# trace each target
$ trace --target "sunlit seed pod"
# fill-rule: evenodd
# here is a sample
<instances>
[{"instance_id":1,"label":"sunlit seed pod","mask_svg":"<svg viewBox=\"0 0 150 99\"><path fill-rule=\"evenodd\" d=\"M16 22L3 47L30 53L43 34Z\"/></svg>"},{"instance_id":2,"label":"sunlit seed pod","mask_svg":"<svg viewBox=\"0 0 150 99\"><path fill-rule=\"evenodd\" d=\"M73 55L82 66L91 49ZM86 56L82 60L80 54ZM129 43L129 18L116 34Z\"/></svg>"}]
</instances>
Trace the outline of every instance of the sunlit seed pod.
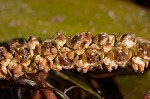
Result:
<instances>
[{"instance_id":1,"label":"sunlit seed pod","mask_svg":"<svg viewBox=\"0 0 150 99\"><path fill-rule=\"evenodd\" d=\"M67 47L62 47L60 51L62 53L66 53L70 51L72 51Z\"/></svg>"},{"instance_id":2,"label":"sunlit seed pod","mask_svg":"<svg viewBox=\"0 0 150 99\"><path fill-rule=\"evenodd\" d=\"M71 51L67 53L67 56L68 60L73 60L74 58L74 53L75 52Z\"/></svg>"},{"instance_id":3,"label":"sunlit seed pod","mask_svg":"<svg viewBox=\"0 0 150 99\"><path fill-rule=\"evenodd\" d=\"M61 71L63 69L59 62L59 60L58 56L57 56L54 61L53 66L52 64L52 69L56 71Z\"/></svg>"},{"instance_id":4,"label":"sunlit seed pod","mask_svg":"<svg viewBox=\"0 0 150 99\"><path fill-rule=\"evenodd\" d=\"M150 61L150 56L149 55L150 51L149 53L150 47L150 43L148 42L142 41L144 42L140 42L138 51L137 52L139 56L148 61Z\"/></svg>"},{"instance_id":5,"label":"sunlit seed pod","mask_svg":"<svg viewBox=\"0 0 150 99\"><path fill-rule=\"evenodd\" d=\"M11 53L7 52L4 54L4 57L7 59L13 59L13 55Z\"/></svg>"},{"instance_id":6,"label":"sunlit seed pod","mask_svg":"<svg viewBox=\"0 0 150 99\"><path fill-rule=\"evenodd\" d=\"M36 47L39 43L39 42L35 37L31 36L30 35L28 42L27 41L29 49L35 49Z\"/></svg>"},{"instance_id":7,"label":"sunlit seed pod","mask_svg":"<svg viewBox=\"0 0 150 99\"><path fill-rule=\"evenodd\" d=\"M60 49L60 47L63 47L66 42L66 38L63 34L59 33L58 33L56 38L55 41L57 45L57 49Z\"/></svg>"},{"instance_id":8,"label":"sunlit seed pod","mask_svg":"<svg viewBox=\"0 0 150 99\"><path fill-rule=\"evenodd\" d=\"M81 55L85 52L85 48L80 48L82 49L78 49L74 51L77 55Z\"/></svg>"},{"instance_id":9,"label":"sunlit seed pod","mask_svg":"<svg viewBox=\"0 0 150 99\"><path fill-rule=\"evenodd\" d=\"M102 53L101 52L96 50L97 49L87 49L85 53L87 60L88 63L92 65L91 66L95 67L100 66L100 68L103 62L103 58L104 58ZM97 64L95 65L92 64Z\"/></svg>"},{"instance_id":10,"label":"sunlit seed pod","mask_svg":"<svg viewBox=\"0 0 150 99\"><path fill-rule=\"evenodd\" d=\"M51 55L47 55L45 58L49 60L50 61L51 61L58 55L56 54L49 54Z\"/></svg>"},{"instance_id":11,"label":"sunlit seed pod","mask_svg":"<svg viewBox=\"0 0 150 99\"><path fill-rule=\"evenodd\" d=\"M60 62L59 60L61 67L62 65L63 69L71 69L72 68L70 62L67 57L68 56L64 57L61 57L59 58Z\"/></svg>"},{"instance_id":12,"label":"sunlit seed pod","mask_svg":"<svg viewBox=\"0 0 150 99\"><path fill-rule=\"evenodd\" d=\"M124 47L116 47L113 49L114 57L114 58L116 62L119 66L123 67L127 66L128 62L131 58L132 57L131 52L131 51Z\"/></svg>"},{"instance_id":13,"label":"sunlit seed pod","mask_svg":"<svg viewBox=\"0 0 150 99\"><path fill-rule=\"evenodd\" d=\"M82 34L84 35L84 39L82 39L82 42L83 46L81 47L88 48L92 42L92 36L90 32L86 32L88 33Z\"/></svg>"},{"instance_id":14,"label":"sunlit seed pod","mask_svg":"<svg viewBox=\"0 0 150 99\"><path fill-rule=\"evenodd\" d=\"M72 44L74 50L80 49L81 47L81 41L77 41L76 43Z\"/></svg>"},{"instance_id":15,"label":"sunlit seed pod","mask_svg":"<svg viewBox=\"0 0 150 99\"><path fill-rule=\"evenodd\" d=\"M8 66L8 65L11 61L11 59L5 59L0 61L0 65L4 66Z\"/></svg>"},{"instance_id":16,"label":"sunlit seed pod","mask_svg":"<svg viewBox=\"0 0 150 99\"><path fill-rule=\"evenodd\" d=\"M50 51L46 50L44 51L43 51L42 55L45 56L51 55Z\"/></svg>"},{"instance_id":17,"label":"sunlit seed pod","mask_svg":"<svg viewBox=\"0 0 150 99\"><path fill-rule=\"evenodd\" d=\"M70 37L66 37L66 47L71 48L72 48L72 45L71 40L73 39L69 36Z\"/></svg>"},{"instance_id":18,"label":"sunlit seed pod","mask_svg":"<svg viewBox=\"0 0 150 99\"><path fill-rule=\"evenodd\" d=\"M122 45L127 46L125 47L130 48L134 46L135 45L134 41L130 40L123 40L122 43Z\"/></svg>"},{"instance_id":19,"label":"sunlit seed pod","mask_svg":"<svg viewBox=\"0 0 150 99\"><path fill-rule=\"evenodd\" d=\"M109 57L105 57L103 60L105 65L105 67L110 73L114 67L114 69L117 69L118 65L117 64L113 59L112 61Z\"/></svg>"},{"instance_id":20,"label":"sunlit seed pod","mask_svg":"<svg viewBox=\"0 0 150 99\"><path fill-rule=\"evenodd\" d=\"M24 73L22 69L22 66L18 64L16 68L13 69L13 74L14 78L17 78L23 75Z\"/></svg>"},{"instance_id":21,"label":"sunlit seed pod","mask_svg":"<svg viewBox=\"0 0 150 99\"><path fill-rule=\"evenodd\" d=\"M42 71L48 72L50 70L50 66L48 65L50 65L48 61L45 59L44 59L40 61L39 66L39 70L44 70Z\"/></svg>"},{"instance_id":22,"label":"sunlit seed pod","mask_svg":"<svg viewBox=\"0 0 150 99\"><path fill-rule=\"evenodd\" d=\"M14 59L12 60L11 61L7 67L10 71L11 70L15 68L16 68L17 64L17 61Z\"/></svg>"},{"instance_id":23,"label":"sunlit seed pod","mask_svg":"<svg viewBox=\"0 0 150 99\"><path fill-rule=\"evenodd\" d=\"M10 41L8 44L10 50L13 55L14 53L16 48L19 47L20 47L21 44L20 44L18 40L12 40L14 41Z\"/></svg>"},{"instance_id":24,"label":"sunlit seed pod","mask_svg":"<svg viewBox=\"0 0 150 99\"><path fill-rule=\"evenodd\" d=\"M76 68L78 72L81 72L82 70L83 69L76 67L78 68Z\"/></svg>"},{"instance_id":25,"label":"sunlit seed pod","mask_svg":"<svg viewBox=\"0 0 150 99\"><path fill-rule=\"evenodd\" d=\"M89 58L93 55L95 55L95 51L97 50L90 49L86 49L86 54L88 58L89 56Z\"/></svg>"},{"instance_id":26,"label":"sunlit seed pod","mask_svg":"<svg viewBox=\"0 0 150 99\"><path fill-rule=\"evenodd\" d=\"M1 69L4 74L8 74L8 70L7 67L2 65L1 68Z\"/></svg>"},{"instance_id":27,"label":"sunlit seed pod","mask_svg":"<svg viewBox=\"0 0 150 99\"><path fill-rule=\"evenodd\" d=\"M30 55L29 53L29 49L25 48L20 48L18 52L19 56L20 54L21 61L23 61L29 59Z\"/></svg>"},{"instance_id":28,"label":"sunlit seed pod","mask_svg":"<svg viewBox=\"0 0 150 99\"><path fill-rule=\"evenodd\" d=\"M112 49L112 46L109 44L105 44L107 45L103 45L102 48L104 51L105 52L107 53L108 52Z\"/></svg>"},{"instance_id":29,"label":"sunlit seed pod","mask_svg":"<svg viewBox=\"0 0 150 99\"><path fill-rule=\"evenodd\" d=\"M75 35L71 40L71 44L73 49L80 49L81 45L82 35Z\"/></svg>"},{"instance_id":30,"label":"sunlit seed pod","mask_svg":"<svg viewBox=\"0 0 150 99\"><path fill-rule=\"evenodd\" d=\"M83 61L80 59L79 59L76 64L78 65L76 66L82 69L84 66Z\"/></svg>"},{"instance_id":31,"label":"sunlit seed pod","mask_svg":"<svg viewBox=\"0 0 150 99\"><path fill-rule=\"evenodd\" d=\"M7 52L7 49L5 47L1 46L0 49L0 53L3 57L3 54Z\"/></svg>"},{"instance_id":32,"label":"sunlit seed pod","mask_svg":"<svg viewBox=\"0 0 150 99\"><path fill-rule=\"evenodd\" d=\"M116 38L115 35L109 35L108 38L109 38L108 43L109 44L112 46L114 46Z\"/></svg>"},{"instance_id":33,"label":"sunlit seed pod","mask_svg":"<svg viewBox=\"0 0 150 99\"><path fill-rule=\"evenodd\" d=\"M35 54L34 53L34 52L35 51L31 49L29 51L31 59Z\"/></svg>"},{"instance_id":34,"label":"sunlit seed pod","mask_svg":"<svg viewBox=\"0 0 150 99\"><path fill-rule=\"evenodd\" d=\"M97 64L96 62L97 66L95 66L99 68L100 69L104 69L102 67L104 56L105 58L104 54L105 53L100 50L97 50L97 53L95 57Z\"/></svg>"},{"instance_id":35,"label":"sunlit seed pod","mask_svg":"<svg viewBox=\"0 0 150 99\"><path fill-rule=\"evenodd\" d=\"M122 34L124 33L119 33L116 38L117 42L120 41L127 39L130 40L128 39L132 40L135 39L135 35L132 33L128 33Z\"/></svg>"},{"instance_id":36,"label":"sunlit seed pod","mask_svg":"<svg viewBox=\"0 0 150 99\"><path fill-rule=\"evenodd\" d=\"M73 60L73 62L74 66L78 68L79 67L81 67L77 64L79 64L79 57L80 56L76 55Z\"/></svg>"},{"instance_id":37,"label":"sunlit seed pod","mask_svg":"<svg viewBox=\"0 0 150 99\"><path fill-rule=\"evenodd\" d=\"M88 70L92 69L94 64L90 64L86 62L86 63L83 64L82 72L85 73L87 73Z\"/></svg>"},{"instance_id":38,"label":"sunlit seed pod","mask_svg":"<svg viewBox=\"0 0 150 99\"><path fill-rule=\"evenodd\" d=\"M93 44L89 46L89 48L96 49L100 49L100 48L97 44Z\"/></svg>"},{"instance_id":39,"label":"sunlit seed pod","mask_svg":"<svg viewBox=\"0 0 150 99\"><path fill-rule=\"evenodd\" d=\"M133 69L137 72L137 71L142 72L143 72L146 65L143 59L142 58L137 56L138 57L133 57L132 60L132 65Z\"/></svg>"},{"instance_id":40,"label":"sunlit seed pod","mask_svg":"<svg viewBox=\"0 0 150 99\"><path fill-rule=\"evenodd\" d=\"M58 52L56 48L55 47L50 49L52 54L57 54L57 52Z\"/></svg>"},{"instance_id":41,"label":"sunlit seed pod","mask_svg":"<svg viewBox=\"0 0 150 99\"><path fill-rule=\"evenodd\" d=\"M30 65L31 61L32 60L26 60L22 62L21 65L25 66L26 67Z\"/></svg>"},{"instance_id":42,"label":"sunlit seed pod","mask_svg":"<svg viewBox=\"0 0 150 99\"><path fill-rule=\"evenodd\" d=\"M109 38L107 34L105 33L102 33L98 34L99 38L98 36L99 41L98 42L100 46L103 45L104 45L108 42Z\"/></svg>"},{"instance_id":43,"label":"sunlit seed pod","mask_svg":"<svg viewBox=\"0 0 150 99\"><path fill-rule=\"evenodd\" d=\"M52 44L52 40L48 39L47 39L43 41L42 44L42 48L45 52L45 50L50 51L50 48L53 48L55 46Z\"/></svg>"},{"instance_id":44,"label":"sunlit seed pod","mask_svg":"<svg viewBox=\"0 0 150 99\"><path fill-rule=\"evenodd\" d=\"M32 61L31 65L30 65L26 67L24 67L26 73L33 74L37 72L38 68L38 66L33 62Z\"/></svg>"},{"instance_id":45,"label":"sunlit seed pod","mask_svg":"<svg viewBox=\"0 0 150 99\"><path fill-rule=\"evenodd\" d=\"M36 64L40 64L39 63L41 59L41 56L40 55L36 55L34 59L34 61Z\"/></svg>"},{"instance_id":46,"label":"sunlit seed pod","mask_svg":"<svg viewBox=\"0 0 150 99\"><path fill-rule=\"evenodd\" d=\"M135 35L132 33L128 33L124 34L121 34L117 36L117 41L120 45L121 43L121 46L126 46L124 47L130 48L134 46L135 46Z\"/></svg>"}]
</instances>

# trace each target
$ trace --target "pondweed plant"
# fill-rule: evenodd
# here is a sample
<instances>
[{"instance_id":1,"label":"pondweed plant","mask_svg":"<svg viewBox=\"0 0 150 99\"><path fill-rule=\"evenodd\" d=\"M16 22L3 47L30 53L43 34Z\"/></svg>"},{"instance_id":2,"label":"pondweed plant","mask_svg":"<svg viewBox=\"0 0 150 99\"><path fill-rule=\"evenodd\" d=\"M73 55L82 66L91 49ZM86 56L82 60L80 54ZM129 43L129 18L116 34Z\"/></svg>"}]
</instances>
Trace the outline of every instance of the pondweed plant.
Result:
<instances>
[{"instance_id":1,"label":"pondweed plant","mask_svg":"<svg viewBox=\"0 0 150 99\"><path fill-rule=\"evenodd\" d=\"M42 92L44 96L48 99L56 98L52 91L56 91L58 93L64 98L70 98L65 93L61 92L57 89L51 85L47 83L45 79L49 76L54 76L47 73L52 71L56 71L56 75L57 75L65 79L70 81L75 84L79 87L83 89L92 94L98 98L102 98L100 94L96 93L90 88L82 82L70 78L66 75L58 71L69 69L75 69L79 72L87 73L89 71L98 71L98 70L102 71L104 70L110 72L115 69L126 68L130 68L137 72L143 73L145 68L147 68L150 60L150 41L136 36L132 33L121 34L117 35L109 35L106 33L99 33L94 36L89 32L85 32L71 37L67 37L60 33L54 35L48 39L44 40L38 39L32 36L28 40L24 40L22 43L17 40L11 41L8 43L8 47L0 46L0 78L7 81L7 85L11 85L15 83L21 85L28 85L37 89ZM38 92L33 98L37 98Z\"/></svg>"}]
</instances>

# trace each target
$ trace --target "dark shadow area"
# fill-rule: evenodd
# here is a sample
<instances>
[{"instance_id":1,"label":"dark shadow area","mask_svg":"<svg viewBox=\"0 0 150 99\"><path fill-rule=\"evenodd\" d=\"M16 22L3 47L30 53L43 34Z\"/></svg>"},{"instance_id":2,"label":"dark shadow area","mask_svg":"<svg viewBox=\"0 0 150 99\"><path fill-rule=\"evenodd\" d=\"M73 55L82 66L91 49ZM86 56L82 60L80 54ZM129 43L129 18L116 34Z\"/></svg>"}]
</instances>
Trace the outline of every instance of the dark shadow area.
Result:
<instances>
[{"instance_id":1,"label":"dark shadow area","mask_svg":"<svg viewBox=\"0 0 150 99\"><path fill-rule=\"evenodd\" d=\"M126 1L130 1L137 4L137 5L150 9L150 0L123 0Z\"/></svg>"}]
</instances>

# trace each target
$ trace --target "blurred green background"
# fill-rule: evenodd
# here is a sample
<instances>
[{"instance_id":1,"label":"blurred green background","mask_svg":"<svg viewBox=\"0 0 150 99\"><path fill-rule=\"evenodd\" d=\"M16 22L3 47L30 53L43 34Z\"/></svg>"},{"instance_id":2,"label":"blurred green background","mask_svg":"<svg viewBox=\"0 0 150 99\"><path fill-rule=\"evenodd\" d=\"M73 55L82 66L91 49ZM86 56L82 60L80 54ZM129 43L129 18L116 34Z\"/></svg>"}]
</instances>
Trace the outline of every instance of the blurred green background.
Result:
<instances>
[{"instance_id":1,"label":"blurred green background","mask_svg":"<svg viewBox=\"0 0 150 99\"><path fill-rule=\"evenodd\" d=\"M86 31L90 31L94 34L101 32L105 32L110 34L112 33L117 34L120 32L132 32L139 36L143 37L150 40L150 8L145 8L134 3L129 0L62 0L64 1L58 0L0 0L0 42L6 42L14 38L26 38L31 35L43 38L43 39L48 38L53 34L60 32L66 35L74 35ZM116 77L116 81L121 91L125 97L125 99L142 99L146 93L150 90L150 80L149 75L150 77L150 72L145 73L147 74L134 76L128 76L130 75L124 76Z\"/></svg>"}]
</instances>

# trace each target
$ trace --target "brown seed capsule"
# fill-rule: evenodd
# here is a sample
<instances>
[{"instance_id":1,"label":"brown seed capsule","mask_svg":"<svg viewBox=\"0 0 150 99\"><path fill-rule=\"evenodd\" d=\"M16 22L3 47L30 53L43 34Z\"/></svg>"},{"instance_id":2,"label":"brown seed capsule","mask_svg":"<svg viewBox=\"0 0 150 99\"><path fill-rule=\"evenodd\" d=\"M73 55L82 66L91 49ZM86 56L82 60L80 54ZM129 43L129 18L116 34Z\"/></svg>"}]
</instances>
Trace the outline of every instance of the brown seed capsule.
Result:
<instances>
[{"instance_id":1,"label":"brown seed capsule","mask_svg":"<svg viewBox=\"0 0 150 99\"><path fill-rule=\"evenodd\" d=\"M92 36L90 32L88 32L83 34L84 35L84 38L82 39L82 44L84 44L82 45L84 48L88 48L92 42ZM84 46L83 45L84 45Z\"/></svg>"},{"instance_id":2,"label":"brown seed capsule","mask_svg":"<svg viewBox=\"0 0 150 99\"><path fill-rule=\"evenodd\" d=\"M85 52L85 48L81 48L83 49L79 49L74 51L77 55L81 55Z\"/></svg>"},{"instance_id":3,"label":"brown seed capsule","mask_svg":"<svg viewBox=\"0 0 150 99\"><path fill-rule=\"evenodd\" d=\"M48 55L44 58L47 58L50 62L51 60L52 62L53 58L54 60L57 55L58 54L49 54L51 55Z\"/></svg>"},{"instance_id":4,"label":"brown seed capsule","mask_svg":"<svg viewBox=\"0 0 150 99\"><path fill-rule=\"evenodd\" d=\"M21 65L25 66L26 67L30 65L31 61L32 60L26 60L22 62Z\"/></svg>"},{"instance_id":5,"label":"brown seed capsule","mask_svg":"<svg viewBox=\"0 0 150 99\"><path fill-rule=\"evenodd\" d=\"M58 33L56 37L55 41L57 45L57 49L59 49L64 46L65 42L66 44L66 39L64 35L60 33Z\"/></svg>"},{"instance_id":6,"label":"brown seed capsule","mask_svg":"<svg viewBox=\"0 0 150 99\"><path fill-rule=\"evenodd\" d=\"M28 45L29 49L35 49L36 47L39 43L39 42L35 37L31 36L30 36L28 41Z\"/></svg>"},{"instance_id":7,"label":"brown seed capsule","mask_svg":"<svg viewBox=\"0 0 150 99\"><path fill-rule=\"evenodd\" d=\"M73 49L80 49L81 45L82 35L75 35L71 40L71 44Z\"/></svg>"},{"instance_id":8,"label":"brown seed capsule","mask_svg":"<svg viewBox=\"0 0 150 99\"><path fill-rule=\"evenodd\" d=\"M32 65L30 65L26 67L23 68L25 68L25 72L29 74L33 74L37 72L38 70L38 68L37 63L36 65L33 61L31 64Z\"/></svg>"},{"instance_id":9,"label":"brown seed capsule","mask_svg":"<svg viewBox=\"0 0 150 99\"><path fill-rule=\"evenodd\" d=\"M131 48L136 45L134 44L136 43L135 40L135 35L132 33L127 33L125 34L121 34L117 36L116 41L117 39L117 44L123 46L128 47L126 48Z\"/></svg>"},{"instance_id":10,"label":"brown seed capsule","mask_svg":"<svg viewBox=\"0 0 150 99\"><path fill-rule=\"evenodd\" d=\"M18 64L17 64L16 68L13 69L13 74L14 78L17 78L23 75L24 73L22 69L22 66Z\"/></svg>"},{"instance_id":11,"label":"brown seed capsule","mask_svg":"<svg viewBox=\"0 0 150 99\"><path fill-rule=\"evenodd\" d=\"M9 70L12 70L17 67L17 61L14 59L12 60L11 61L7 67Z\"/></svg>"},{"instance_id":12,"label":"brown seed capsule","mask_svg":"<svg viewBox=\"0 0 150 99\"><path fill-rule=\"evenodd\" d=\"M2 59L4 60L0 61L0 65L5 66L5 67L8 66L8 65L11 61L11 59Z\"/></svg>"},{"instance_id":13,"label":"brown seed capsule","mask_svg":"<svg viewBox=\"0 0 150 99\"><path fill-rule=\"evenodd\" d=\"M133 57L132 60L132 65L133 69L137 72L138 71L143 72L146 65L144 61L141 57Z\"/></svg>"},{"instance_id":14,"label":"brown seed capsule","mask_svg":"<svg viewBox=\"0 0 150 99\"><path fill-rule=\"evenodd\" d=\"M112 50L113 52L111 53L115 53L112 55L114 55L114 59L119 66L123 67L127 66L129 60L131 59L132 55L130 50L129 50L124 47L116 47Z\"/></svg>"},{"instance_id":15,"label":"brown seed capsule","mask_svg":"<svg viewBox=\"0 0 150 99\"><path fill-rule=\"evenodd\" d=\"M69 60L73 60L74 58L74 52L72 51L67 53L67 57Z\"/></svg>"},{"instance_id":16,"label":"brown seed capsule","mask_svg":"<svg viewBox=\"0 0 150 99\"><path fill-rule=\"evenodd\" d=\"M45 70L43 71L48 72L50 70L48 61L46 60L48 59L41 59L39 63L39 70Z\"/></svg>"},{"instance_id":17,"label":"brown seed capsule","mask_svg":"<svg viewBox=\"0 0 150 99\"><path fill-rule=\"evenodd\" d=\"M59 51L62 53L66 53L71 51L68 47L64 47Z\"/></svg>"},{"instance_id":18,"label":"brown seed capsule","mask_svg":"<svg viewBox=\"0 0 150 99\"><path fill-rule=\"evenodd\" d=\"M106 64L106 70L107 68L109 72L111 72L113 68L117 69L118 65L116 62L108 57L105 57L104 60L103 59L105 66Z\"/></svg>"},{"instance_id":19,"label":"brown seed capsule","mask_svg":"<svg viewBox=\"0 0 150 99\"><path fill-rule=\"evenodd\" d=\"M58 52L56 48L51 48L51 53L53 54L57 54L57 52Z\"/></svg>"},{"instance_id":20,"label":"brown seed capsule","mask_svg":"<svg viewBox=\"0 0 150 99\"><path fill-rule=\"evenodd\" d=\"M62 66L61 66L59 61L59 57L57 56L54 61L53 66L52 64L52 69L57 71L61 71L62 70Z\"/></svg>"}]
</instances>

